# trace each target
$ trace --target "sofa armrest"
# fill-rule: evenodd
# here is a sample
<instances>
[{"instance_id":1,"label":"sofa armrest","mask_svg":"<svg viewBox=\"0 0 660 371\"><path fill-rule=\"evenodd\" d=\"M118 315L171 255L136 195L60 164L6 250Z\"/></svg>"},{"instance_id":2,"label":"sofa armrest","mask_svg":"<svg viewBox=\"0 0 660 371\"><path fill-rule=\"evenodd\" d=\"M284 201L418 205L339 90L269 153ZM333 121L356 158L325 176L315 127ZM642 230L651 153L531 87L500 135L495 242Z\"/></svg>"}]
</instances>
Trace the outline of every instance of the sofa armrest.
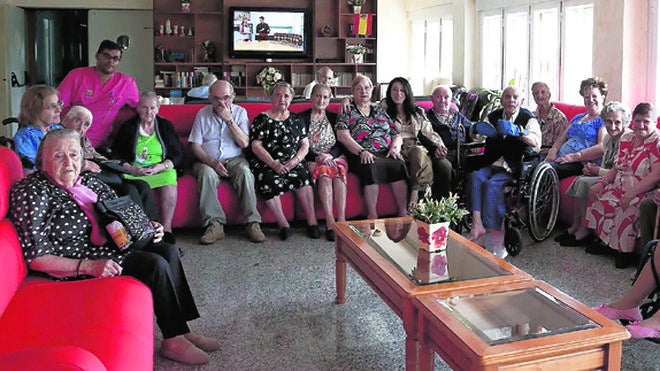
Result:
<instances>
[{"instance_id":1,"label":"sofa armrest","mask_svg":"<svg viewBox=\"0 0 660 371\"><path fill-rule=\"evenodd\" d=\"M107 369L99 359L95 355L88 351L79 347L73 346L54 346L46 347L32 348L4 354L0 354L0 362L2 369L8 371L39 370L82 370L101 371Z\"/></svg>"},{"instance_id":2,"label":"sofa armrest","mask_svg":"<svg viewBox=\"0 0 660 371\"><path fill-rule=\"evenodd\" d=\"M74 345L93 353L110 370L132 369L140 370L153 368L154 321L152 296L148 287L132 277L110 277L68 282L45 281L33 281L19 288L0 319L0 354L32 348L65 345Z\"/></svg>"}]
</instances>

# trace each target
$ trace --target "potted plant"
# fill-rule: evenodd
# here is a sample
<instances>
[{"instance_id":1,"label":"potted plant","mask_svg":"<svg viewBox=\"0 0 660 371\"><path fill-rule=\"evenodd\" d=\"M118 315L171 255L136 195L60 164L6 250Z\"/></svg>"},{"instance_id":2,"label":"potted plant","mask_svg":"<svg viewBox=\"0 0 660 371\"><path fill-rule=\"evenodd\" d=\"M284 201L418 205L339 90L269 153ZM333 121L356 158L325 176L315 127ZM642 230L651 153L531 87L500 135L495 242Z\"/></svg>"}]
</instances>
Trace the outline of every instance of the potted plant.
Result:
<instances>
[{"instance_id":1,"label":"potted plant","mask_svg":"<svg viewBox=\"0 0 660 371\"><path fill-rule=\"evenodd\" d=\"M191 0L180 0L181 8L182 12L190 12L190 10Z\"/></svg>"},{"instance_id":2,"label":"potted plant","mask_svg":"<svg viewBox=\"0 0 660 371\"><path fill-rule=\"evenodd\" d=\"M442 250L446 249L447 239L451 223L458 224L464 216L468 214L467 210L459 206L458 201L458 195L450 193L448 197L437 200L432 197L430 188L427 188L423 198L418 201L411 211L412 215L418 226L417 231L421 249L431 251Z\"/></svg>"},{"instance_id":3,"label":"potted plant","mask_svg":"<svg viewBox=\"0 0 660 371\"><path fill-rule=\"evenodd\" d=\"M361 12L361 8L366 2L366 0L347 0L347 3L352 6L353 10L353 13L358 14Z\"/></svg>"},{"instance_id":4,"label":"potted plant","mask_svg":"<svg viewBox=\"0 0 660 371\"><path fill-rule=\"evenodd\" d=\"M357 44L347 44L346 49L346 50L351 56L351 62L356 63L362 63L364 59L364 54L366 54L368 49L365 45L360 43L355 43Z\"/></svg>"}]
</instances>

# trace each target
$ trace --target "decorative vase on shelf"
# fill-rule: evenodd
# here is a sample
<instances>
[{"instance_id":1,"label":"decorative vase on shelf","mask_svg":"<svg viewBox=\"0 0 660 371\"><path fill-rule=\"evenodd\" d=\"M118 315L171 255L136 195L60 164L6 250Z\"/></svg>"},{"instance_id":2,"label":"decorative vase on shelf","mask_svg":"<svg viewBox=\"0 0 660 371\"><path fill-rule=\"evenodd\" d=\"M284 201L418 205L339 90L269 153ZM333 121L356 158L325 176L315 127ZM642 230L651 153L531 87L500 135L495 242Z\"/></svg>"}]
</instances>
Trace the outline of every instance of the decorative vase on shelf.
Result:
<instances>
[{"instance_id":1,"label":"decorative vase on shelf","mask_svg":"<svg viewBox=\"0 0 660 371\"><path fill-rule=\"evenodd\" d=\"M356 14L360 14L361 12L361 6L356 5L354 6L353 7L353 13Z\"/></svg>"},{"instance_id":2,"label":"decorative vase on shelf","mask_svg":"<svg viewBox=\"0 0 660 371\"><path fill-rule=\"evenodd\" d=\"M446 250L450 226L450 222L431 223L431 224L416 219L417 227L417 232L419 243L419 249L431 252Z\"/></svg>"},{"instance_id":3,"label":"decorative vase on shelf","mask_svg":"<svg viewBox=\"0 0 660 371\"><path fill-rule=\"evenodd\" d=\"M190 5L191 5L189 1L187 1L183 0L185 1L181 1L181 11L186 13L190 12Z\"/></svg>"},{"instance_id":4,"label":"decorative vase on shelf","mask_svg":"<svg viewBox=\"0 0 660 371\"><path fill-rule=\"evenodd\" d=\"M364 58L364 54L351 54L351 59L352 63L363 63Z\"/></svg>"}]
</instances>

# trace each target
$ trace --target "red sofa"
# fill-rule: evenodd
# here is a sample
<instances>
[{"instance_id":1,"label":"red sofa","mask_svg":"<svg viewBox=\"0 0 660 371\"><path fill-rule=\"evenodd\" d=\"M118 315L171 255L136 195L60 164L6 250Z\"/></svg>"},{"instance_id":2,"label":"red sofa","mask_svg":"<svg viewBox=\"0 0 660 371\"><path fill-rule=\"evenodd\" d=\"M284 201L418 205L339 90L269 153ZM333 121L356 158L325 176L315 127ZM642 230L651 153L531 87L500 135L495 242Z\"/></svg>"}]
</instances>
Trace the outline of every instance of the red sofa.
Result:
<instances>
[{"instance_id":1,"label":"red sofa","mask_svg":"<svg viewBox=\"0 0 660 371\"><path fill-rule=\"evenodd\" d=\"M5 147L0 147L0 269L2 276L0 283L0 369L7 370L68 369L101 370L153 370L153 345L154 341L152 296L148 287L133 278L127 277L102 278L68 282L58 282L44 278L29 276L15 229L6 217L9 203L9 190L12 184L19 179L22 173L20 161L13 151Z\"/></svg>"},{"instance_id":2,"label":"red sofa","mask_svg":"<svg viewBox=\"0 0 660 371\"><path fill-rule=\"evenodd\" d=\"M186 104L184 105L164 105L160 107L159 115L171 121L184 147L184 173L178 180L178 199L173 221L173 227L195 227L201 225L199 210L199 195L195 178L191 171L193 159L187 144L187 139L197 112L205 105L201 104ZM228 182L223 182L218 188L218 196L227 216L227 223L231 225L243 223L243 215L238 200L237 194ZM358 179L355 175L349 173L348 180L346 218L352 218L365 217L367 213ZM378 209L379 215L395 215L397 211L390 185L384 185L380 187ZM295 196L290 192L281 197L284 212L288 220L304 220L304 214L302 209L295 201ZM255 116L271 107L271 103L257 102L239 103L242 107L246 108L250 122ZM274 223L276 219L260 198L257 204L264 223ZM312 107L309 102L291 103L290 110L293 112L301 112ZM319 219L324 219L323 210L317 198L316 207L316 214ZM327 110L337 112L340 104L334 101ZM417 102L423 109L428 109L431 105L430 101Z\"/></svg>"}]
</instances>

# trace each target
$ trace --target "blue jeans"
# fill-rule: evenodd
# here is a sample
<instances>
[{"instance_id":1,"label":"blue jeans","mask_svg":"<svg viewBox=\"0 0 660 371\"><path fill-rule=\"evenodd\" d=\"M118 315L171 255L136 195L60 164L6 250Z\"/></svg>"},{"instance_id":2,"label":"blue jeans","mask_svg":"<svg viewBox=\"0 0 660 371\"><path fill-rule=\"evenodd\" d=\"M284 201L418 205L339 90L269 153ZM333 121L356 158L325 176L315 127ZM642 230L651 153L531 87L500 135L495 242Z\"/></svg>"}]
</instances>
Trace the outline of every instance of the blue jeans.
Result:
<instances>
[{"instance_id":1,"label":"blue jeans","mask_svg":"<svg viewBox=\"0 0 660 371\"><path fill-rule=\"evenodd\" d=\"M488 166L472 172L467 175L468 188L471 210L481 212L482 220L483 224L486 229L497 230L501 229L505 212L504 191L504 185L512 179L511 175L502 168L498 167Z\"/></svg>"}]
</instances>

